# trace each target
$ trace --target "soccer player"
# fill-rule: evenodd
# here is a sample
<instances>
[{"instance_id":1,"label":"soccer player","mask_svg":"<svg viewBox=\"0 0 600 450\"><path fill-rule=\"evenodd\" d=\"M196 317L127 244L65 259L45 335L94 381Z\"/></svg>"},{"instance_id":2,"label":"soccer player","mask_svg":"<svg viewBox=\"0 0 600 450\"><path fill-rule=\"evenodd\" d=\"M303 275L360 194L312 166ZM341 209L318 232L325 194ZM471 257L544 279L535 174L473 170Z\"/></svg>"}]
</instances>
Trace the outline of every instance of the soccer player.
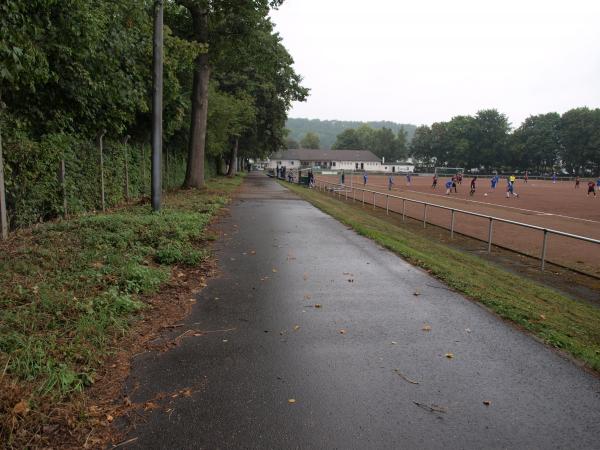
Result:
<instances>
[{"instance_id":1,"label":"soccer player","mask_svg":"<svg viewBox=\"0 0 600 450\"><path fill-rule=\"evenodd\" d=\"M446 191L446 195L450 195L452 187L456 185L454 180L449 180L445 183Z\"/></svg>"},{"instance_id":2,"label":"soccer player","mask_svg":"<svg viewBox=\"0 0 600 450\"><path fill-rule=\"evenodd\" d=\"M388 190L391 191L392 189L393 184L394 184L393 180L393 176L391 175L389 175L388 180Z\"/></svg>"},{"instance_id":3,"label":"soccer player","mask_svg":"<svg viewBox=\"0 0 600 450\"><path fill-rule=\"evenodd\" d=\"M451 188L452 187L453 188L455 193L457 193L457 176L453 176L451 180L452 184Z\"/></svg>"},{"instance_id":4,"label":"soccer player","mask_svg":"<svg viewBox=\"0 0 600 450\"><path fill-rule=\"evenodd\" d=\"M494 190L496 189L496 185L498 184L499 179L498 175L493 176L490 181L491 183L491 189Z\"/></svg>"},{"instance_id":5,"label":"soccer player","mask_svg":"<svg viewBox=\"0 0 600 450\"><path fill-rule=\"evenodd\" d=\"M556 184L557 179L557 175L556 172L553 172L552 179L553 184Z\"/></svg>"},{"instance_id":6,"label":"soccer player","mask_svg":"<svg viewBox=\"0 0 600 450\"><path fill-rule=\"evenodd\" d=\"M593 193L594 196L596 196L596 192L594 183L593 181L589 181L588 184L588 190L587 194L589 197L590 193Z\"/></svg>"},{"instance_id":7,"label":"soccer player","mask_svg":"<svg viewBox=\"0 0 600 450\"><path fill-rule=\"evenodd\" d=\"M512 174L509 178L510 185L511 184L512 184L514 188L514 184L516 180L516 177L513 175Z\"/></svg>"},{"instance_id":8,"label":"soccer player","mask_svg":"<svg viewBox=\"0 0 600 450\"><path fill-rule=\"evenodd\" d=\"M411 177L410 173L407 173L406 178L407 186L410 186L411 184Z\"/></svg>"},{"instance_id":9,"label":"soccer player","mask_svg":"<svg viewBox=\"0 0 600 450\"><path fill-rule=\"evenodd\" d=\"M575 180L575 189L579 189L580 187L580 178L578 175Z\"/></svg>"},{"instance_id":10,"label":"soccer player","mask_svg":"<svg viewBox=\"0 0 600 450\"><path fill-rule=\"evenodd\" d=\"M509 181L507 185L506 198L510 198L511 195L515 197L516 197L520 196L514 191L514 184Z\"/></svg>"},{"instance_id":11,"label":"soccer player","mask_svg":"<svg viewBox=\"0 0 600 450\"><path fill-rule=\"evenodd\" d=\"M432 185L432 189L437 189L438 178L436 173L435 175L434 173Z\"/></svg>"},{"instance_id":12,"label":"soccer player","mask_svg":"<svg viewBox=\"0 0 600 450\"><path fill-rule=\"evenodd\" d=\"M528 171L525 171L524 177L524 181L527 185L528 181Z\"/></svg>"},{"instance_id":13,"label":"soccer player","mask_svg":"<svg viewBox=\"0 0 600 450\"><path fill-rule=\"evenodd\" d=\"M363 177L363 182L364 186L366 186L368 181L368 176L366 172L364 172Z\"/></svg>"},{"instance_id":14,"label":"soccer player","mask_svg":"<svg viewBox=\"0 0 600 450\"><path fill-rule=\"evenodd\" d=\"M344 170L342 170L341 175L341 185L345 185L345 174Z\"/></svg>"},{"instance_id":15,"label":"soccer player","mask_svg":"<svg viewBox=\"0 0 600 450\"><path fill-rule=\"evenodd\" d=\"M473 196L475 192L476 188L476 184L477 176L476 176L471 180L470 187L470 196Z\"/></svg>"}]
</instances>

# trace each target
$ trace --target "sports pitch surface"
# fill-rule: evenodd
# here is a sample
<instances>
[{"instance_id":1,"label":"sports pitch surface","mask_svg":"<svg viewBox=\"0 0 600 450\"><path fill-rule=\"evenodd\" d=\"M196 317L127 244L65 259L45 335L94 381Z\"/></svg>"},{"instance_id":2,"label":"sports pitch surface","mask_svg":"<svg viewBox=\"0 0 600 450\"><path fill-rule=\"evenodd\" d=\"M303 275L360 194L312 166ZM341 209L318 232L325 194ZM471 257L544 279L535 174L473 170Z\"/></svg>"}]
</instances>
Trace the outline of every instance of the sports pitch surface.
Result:
<instances>
[{"instance_id":1,"label":"sports pitch surface","mask_svg":"<svg viewBox=\"0 0 600 450\"><path fill-rule=\"evenodd\" d=\"M458 187L458 193L453 192L448 197L444 185L449 177L441 177L435 190L431 188L432 176L413 176L409 186L405 176L394 176L394 185L391 193L403 197L492 216L597 239L600 239L600 196L587 196L587 186L584 181L577 190L574 182L558 182L531 180L527 183L518 179L514 188L520 197L506 198L506 180L501 180L495 190L491 189L489 179L478 179L476 192L473 196L469 195L470 178L466 176ZM549 235L546 260L600 276L600 255L598 245L555 235ZM507 224L494 223L493 243L514 250L537 257L541 256L543 232ZM488 220L461 214L457 214L455 220L455 232L488 241ZM449 228L451 212L436 208L427 208L427 222ZM367 189L389 194L386 175L369 175ZM423 219L423 205L406 202L406 215L418 219ZM362 175L355 175L352 180L346 175L345 186L363 187ZM402 200L390 199L390 211L401 212ZM339 176L318 176L317 180L339 183ZM375 204L385 209L385 196L376 196ZM366 194L364 202L372 204L372 195ZM362 193L356 192L356 199L362 201Z\"/></svg>"}]
</instances>

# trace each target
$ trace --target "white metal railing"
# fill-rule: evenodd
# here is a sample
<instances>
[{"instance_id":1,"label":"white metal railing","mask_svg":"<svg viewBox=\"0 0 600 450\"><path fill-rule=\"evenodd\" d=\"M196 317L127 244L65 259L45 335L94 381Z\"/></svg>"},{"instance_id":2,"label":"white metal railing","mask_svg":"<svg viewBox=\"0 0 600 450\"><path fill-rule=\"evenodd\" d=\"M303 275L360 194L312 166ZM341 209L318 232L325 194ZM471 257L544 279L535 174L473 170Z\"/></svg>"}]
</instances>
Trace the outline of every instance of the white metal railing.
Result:
<instances>
[{"instance_id":1,"label":"white metal railing","mask_svg":"<svg viewBox=\"0 0 600 450\"><path fill-rule=\"evenodd\" d=\"M413 199L378 191L352 186L344 186L338 183L332 183L322 180L316 180L317 188L322 191L326 190L338 195L340 199L343 191L347 201L349 189L352 196L352 200L356 202L356 192L362 192L362 204L364 205L366 200L365 195L372 196L373 209L377 208L376 201L376 196L380 196L385 197L385 203L386 215L390 213L389 204L390 198L395 199L402 200L402 212L392 211L402 215L402 220L405 221L406 217L406 203L423 204L423 214L422 219L414 219L423 221L423 227L425 228L427 224L427 213L429 207L450 211L451 215L449 230L451 238L454 238L455 226L455 214L459 213L488 220L488 227L487 250L490 254L493 242L493 227L495 222L505 223L534 230L538 230L543 233L542 242L542 248L540 257L541 263L541 270L544 271L545 267L546 259L548 236L552 234L595 244L600 244L600 240L543 227L502 218L432 203L420 200ZM430 223L439 227L441 225Z\"/></svg>"}]
</instances>

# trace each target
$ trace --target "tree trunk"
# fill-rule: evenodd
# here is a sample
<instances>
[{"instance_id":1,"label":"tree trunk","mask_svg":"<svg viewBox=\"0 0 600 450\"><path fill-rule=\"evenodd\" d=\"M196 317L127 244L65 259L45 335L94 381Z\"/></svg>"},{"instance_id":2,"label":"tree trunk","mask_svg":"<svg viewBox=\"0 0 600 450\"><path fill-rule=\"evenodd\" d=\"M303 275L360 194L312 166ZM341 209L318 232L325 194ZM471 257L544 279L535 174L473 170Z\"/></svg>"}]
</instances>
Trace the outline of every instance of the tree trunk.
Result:
<instances>
[{"instance_id":1,"label":"tree trunk","mask_svg":"<svg viewBox=\"0 0 600 450\"><path fill-rule=\"evenodd\" d=\"M59 173L59 180L61 187L62 194L63 200L63 217L66 219L68 216L68 206L66 186L65 162L64 157L60 160Z\"/></svg>"},{"instance_id":2,"label":"tree trunk","mask_svg":"<svg viewBox=\"0 0 600 450\"><path fill-rule=\"evenodd\" d=\"M125 196L126 202L129 202L130 198L129 180L128 159L128 149L127 144L130 137L129 135L126 135L124 139L124 159L125 181Z\"/></svg>"},{"instance_id":3,"label":"tree trunk","mask_svg":"<svg viewBox=\"0 0 600 450\"><path fill-rule=\"evenodd\" d=\"M232 177L236 175L238 146L239 142L237 138L236 138L234 146L231 152L229 167L228 171L227 176Z\"/></svg>"},{"instance_id":4,"label":"tree trunk","mask_svg":"<svg viewBox=\"0 0 600 450\"><path fill-rule=\"evenodd\" d=\"M103 213L106 209L105 204L105 192L104 173L104 169L103 146L103 137L107 130L102 130L98 135L97 139L97 143L98 147L100 160L99 159L100 169L101 193L101 206Z\"/></svg>"},{"instance_id":5,"label":"tree trunk","mask_svg":"<svg viewBox=\"0 0 600 450\"><path fill-rule=\"evenodd\" d=\"M210 69L208 53L203 53L196 58L193 80L193 87L191 97L192 106L187 166L184 187L191 188L203 188L205 184L204 177L204 169L205 147L208 111L208 91L210 75ZM190 3L183 4L191 13L195 38L198 43L208 43L208 11Z\"/></svg>"}]
</instances>

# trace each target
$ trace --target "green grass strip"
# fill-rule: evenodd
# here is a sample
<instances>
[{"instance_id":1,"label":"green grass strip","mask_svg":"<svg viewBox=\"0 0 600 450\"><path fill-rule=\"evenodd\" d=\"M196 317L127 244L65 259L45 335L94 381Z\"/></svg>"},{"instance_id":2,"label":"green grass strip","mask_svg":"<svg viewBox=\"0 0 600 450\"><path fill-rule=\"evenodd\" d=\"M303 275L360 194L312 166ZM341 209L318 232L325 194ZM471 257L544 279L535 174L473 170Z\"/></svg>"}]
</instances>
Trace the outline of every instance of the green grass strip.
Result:
<instances>
[{"instance_id":1,"label":"green grass strip","mask_svg":"<svg viewBox=\"0 0 600 450\"><path fill-rule=\"evenodd\" d=\"M526 278L502 269L476 256L453 249L378 217L362 207L337 200L315 190L310 190L297 185L283 184L288 188L337 220L399 255L409 262L426 270L449 286L488 307L501 317L517 324L540 338L549 345L562 349L584 362L595 370L600 371L600 309L585 303L574 300L554 290Z\"/></svg>"},{"instance_id":2,"label":"green grass strip","mask_svg":"<svg viewBox=\"0 0 600 450\"><path fill-rule=\"evenodd\" d=\"M162 211L152 213L149 205L138 204L120 208L105 214L88 215L41 225L18 233L0 247L0 373L5 368L11 378L30 387L38 394L62 398L70 393L79 391L94 381L94 373L105 356L118 347L118 337L126 332L145 305L139 299L140 295L154 293L171 277L171 266L197 266L208 256L205 228L217 211L229 202L231 192L241 184L243 177L210 179L205 190L182 190L165 195Z\"/></svg>"}]
</instances>

